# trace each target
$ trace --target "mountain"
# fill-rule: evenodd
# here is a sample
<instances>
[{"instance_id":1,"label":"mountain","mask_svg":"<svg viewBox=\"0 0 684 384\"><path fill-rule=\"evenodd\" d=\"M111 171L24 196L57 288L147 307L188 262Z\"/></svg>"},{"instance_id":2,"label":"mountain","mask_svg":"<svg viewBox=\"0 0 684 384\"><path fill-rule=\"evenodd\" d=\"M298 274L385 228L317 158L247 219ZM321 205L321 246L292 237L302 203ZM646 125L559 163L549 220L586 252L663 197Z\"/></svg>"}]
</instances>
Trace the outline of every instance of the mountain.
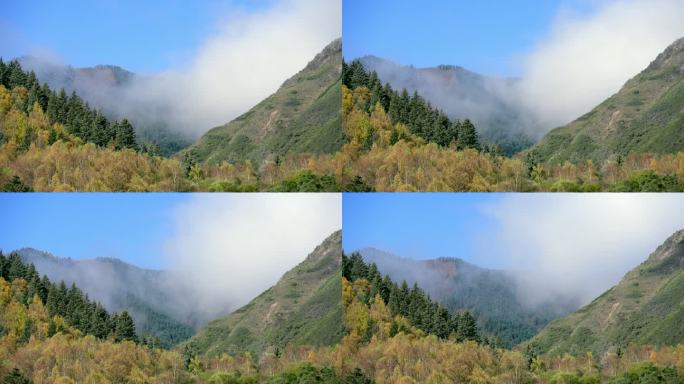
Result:
<instances>
[{"instance_id":1,"label":"mountain","mask_svg":"<svg viewBox=\"0 0 684 384\"><path fill-rule=\"evenodd\" d=\"M178 298L171 289L171 278L163 271L142 269L113 258L101 258L82 260L77 260L56 257L48 253L29 248L16 251L25 263L33 263L40 274L44 274L54 281L65 281L68 285L76 284L93 299L103 304L108 311L127 310L134 318L139 336L152 335L159 337L164 345L171 346L189 338L194 332L193 326L197 323L192 317L190 311L177 308Z\"/></svg>"},{"instance_id":2,"label":"mountain","mask_svg":"<svg viewBox=\"0 0 684 384\"><path fill-rule=\"evenodd\" d=\"M396 282L406 281L410 285L416 284L451 311L468 310L474 315L478 322L478 326L484 333L500 337L506 347L510 347L532 337L545 325L550 321L564 315L577 308L573 301L561 301L531 305L523 302L517 294L518 289L515 275L505 271L480 268L457 258L444 258L425 260L419 260L404 258L372 248L367 248L359 251L367 263L375 263L382 274L387 274Z\"/></svg>"},{"instance_id":3,"label":"mountain","mask_svg":"<svg viewBox=\"0 0 684 384\"><path fill-rule=\"evenodd\" d=\"M646 69L626 83L619 92L609 98L588 113L567 125L550 131L530 152L537 160L551 163L572 162L590 159L599 164L607 159L631 154L648 152L657 154L670 153L684 150L684 37L673 43L652 62Z\"/></svg>"},{"instance_id":4,"label":"mountain","mask_svg":"<svg viewBox=\"0 0 684 384\"><path fill-rule=\"evenodd\" d=\"M332 153L341 147L344 142L344 136L341 126L341 39L337 39L324 48L304 69L289 79L273 94L244 114L224 125L211 129L195 144L189 150L195 153L199 161L207 163L219 163L223 161L240 162L248 159L258 165L263 159L291 152Z\"/></svg>"},{"instance_id":5,"label":"mountain","mask_svg":"<svg viewBox=\"0 0 684 384\"><path fill-rule=\"evenodd\" d=\"M517 80L512 78L497 78L484 76L454 65L442 65L437 67L421 68L400 65L391 61L373 56L366 56L359 59L366 70L376 72L382 81L388 83L398 91L405 89L410 93L416 92L437 108L445 112L450 118L462 120L468 118L474 122L483 142L499 144L507 154L515 153L532 145L534 140L539 139L532 134L538 131L531 113L519 105L512 96Z\"/></svg>"},{"instance_id":6,"label":"mountain","mask_svg":"<svg viewBox=\"0 0 684 384\"><path fill-rule=\"evenodd\" d=\"M311 252L300 264L283 275L277 283L244 306L226 317L211 322L197 333L189 342L200 354L215 355L223 353L236 354L248 351L257 358L265 351L281 348L288 344L321 346L334 344L340 340L343 335L341 292L341 230L331 235Z\"/></svg>"},{"instance_id":7,"label":"mountain","mask_svg":"<svg viewBox=\"0 0 684 384\"><path fill-rule=\"evenodd\" d=\"M34 71L39 81L47 84L56 91L63 89L69 94L73 92L112 119L118 119L127 118L134 124L139 143L153 143L159 145L162 154L170 155L190 145L192 141L190 137L168 127L163 117L166 113L163 107L156 105L148 105L139 101L134 103L125 103L121 101L128 99L129 89L133 82L142 76L115 65L97 65L93 67L75 68L71 66L59 64L33 56L24 56L18 59L23 69L30 71Z\"/></svg>"},{"instance_id":8,"label":"mountain","mask_svg":"<svg viewBox=\"0 0 684 384\"><path fill-rule=\"evenodd\" d=\"M684 264L684 230L680 230L672 235L661 245L640 265L626 274L618 284L608 290L589 304L566 317L553 321L531 340L523 345L538 353L546 353L554 355L592 351L596 357L608 350L616 350L632 344L641 345L646 344L659 346L676 344L684 341Z\"/></svg>"}]
</instances>

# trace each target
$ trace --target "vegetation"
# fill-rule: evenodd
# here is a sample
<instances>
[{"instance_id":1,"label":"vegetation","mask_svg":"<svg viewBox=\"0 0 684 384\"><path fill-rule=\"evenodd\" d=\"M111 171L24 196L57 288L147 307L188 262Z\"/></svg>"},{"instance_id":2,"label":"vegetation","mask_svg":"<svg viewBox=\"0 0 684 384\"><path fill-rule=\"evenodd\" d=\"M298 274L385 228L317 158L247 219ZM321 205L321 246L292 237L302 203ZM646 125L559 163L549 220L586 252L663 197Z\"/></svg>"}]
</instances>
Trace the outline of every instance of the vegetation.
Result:
<instances>
[{"instance_id":1,"label":"vegetation","mask_svg":"<svg viewBox=\"0 0 684 384\"><path fill-rule=\"evenodd\" d=\"M137 147L134 129L126 119L110 122L98 111L90 108L79 96L74 93L70 96L66 95L63 89L59 92L51 90L47 84L40 85L34 72L24 72L18 61L14 60L6 65L0 58L0 84L7 89L16 89L21 93L19 102L17 106L20 111L27 113L40 109L46 112L47 125L56 124L63 126L66 132L86 142L91 142L101 147L110 145L117 149L130 148L134 149ZM26 150L33 141L33 133L30 126L23 126L24 130L20 132L17 143L20 149ZM61 138L60 130L55 127L48 132L47 140L50 145Z\"/></svg>"},{"instance_id":2,"label":"vegetation","mask_svg":"<svg viewBox=\"0 0 684 384\"><path fill-rule=\"evenodd\" d=\"M107 309L117 311L126 310L135 321L138 333L144 341L162 347L169 348L191 337L194 333L194 326L198 323L204 323L209 319L200 318L193 310L188 309L184 312L177 309L170 310L178 307L174 303L183 302L185 299L181 290L168 291L168 282L176 278L162 271L141 269L114 258L99 258L88 260L78 260L57 257L48 253L29 248L24 248L16 251L25 264L34 264L40 273L47 275L52 280L68 279L87 293L96 294L98 300L107 303ZM107 286L107 293L97 288Z\"/></svg>"},{"instance_id":3,"label":"vegetation","mask_svg":"<svg viewBox=\"0 0 684 384\"><path fill-rule=\"evenodd\" d=\"M273 94L239 117L225 125L210 130L194 145L186 151L194 151L199 161L208 164L218 164L224 161L231 163L241 163L248 160L257 165L266 160L278 162L281 157L289 153L310 153L314 154L333 153L339 149L344 142L344 133L340 130L341 122L340 105L341 39L332 42L302 70L289 79Z\"/></svg>"},{"instance_id":4,"label":"vegetation","mask_svg":"<svg viewBox=\"0 0 684 384\"><path fill-rule=\"evenodd\" d=\"M101 113L90 108L76 95L67 96L39 85L32 74L23 72L15 62L3 65L0 93L0 189L8 191L394 191L684 191L684 153L654 155L630 154L601 161L588 160L547 162L544 153L534 149L518 159L499 155L497 147L481 146L474 127L466 121L452 121L415 95L411 97L379 85L377 78L353 68L353 63L345 69L344 81L339 78L342 65L339 53L323 51L308 67L284 84L283 89L234 122L210 132L196 145L174 158L161 157L158 147L136 144L134 130L126 120L110 122ZM341 118L335 101L341 81L355 88L341 84L342 109ZM335 65L341 67L334 76ZM557 146L566 147L562 139Z\"/></svg>"},{"instance_id":5,"label":"vegetation","mask_svg":"<svg viewBox=\"0 0 684 384\"><path fill-rule=\"evenodd\" d=\"M0 382L7 383L182 383L371 383L358 369L345 374L333 368L333 349L326 347L316 348L303 346L295 348L292 344L283 340L283 347L264 354L259 360L253 359L251 353L243 351L232 355L225 353L210 357L198 355L192 348L171 351L162 349L153 343L136 342L135 326L126 312L110 315L98 304L90 301L77 287L67 288L62 284L54 284L46 277L40 278L32 264L24 264L18 255L14 253L6 257L0 253ZM323 284L335 287L317 299L308 300L300 314L284 319L286 326L279 335L294 334L293 340L325 340L323 333L334 327L341 327L340 280L338 276ZM336 263L330 263L330 246L323 247L295 270L286 285L291 287L294 275L301 276L310 273L333 275L339 270L339 253ZM314 320L311 316L321 316L321 308L332 306L337 307L328 323L319 322L318 327L301 327ZM274 311L274 320L282 320L284 311ZM340 232L330 241L340 248ZM306 316L300 320L291 317Z\"/></svg>"},{"instance_id":6,"label":"vegetation","mask_svg":"<svg viewBox=\"0 0 684 384\"><path fill-rule=\"evenodd\" d=\"M681 299L684 295L684 270L682 262L684 258L684 231L679 231L673 235L642 264L628 273L619 283L600 296L591 303L570 315L552 322L536 336L523 346L533 354L561 355L567 353L578 355L589 351L598 356L608 351L619 354L631 345L654 345L658 346L673 345L684 342L684 330L681 326L684 322L684 305Z\"/></svg>"},{"instance_id":7,"label":"vegetation","mask_svg":"<svg viewBox=\"0 0 684 384\"><path fill-rule=\"evenodd\" d=\"M21 295L15 296L19 305L32 305L46 309L46 330L48 337L54 334L67 324L85 334L92 335L100 339L111 337L116 341L130 340L137 341L134 322L126 311L119 313L109 314L101 304L92 301L78 288L73 284L69 289L62 280L59 284L51 282L47 276L40 277L33 264L24 264L18 254L12 253L6 257L0 251L0 275L5 282L22 284ZM16 319L17 323L13 324L15 332L19 337L18 343L27 342L33 332L38 331L30 319Z\"/></svg>"},{"instance_id":8,"label":"vegetation","mask_svg":"<svg viewBox=\"0 0 684 384\"><path fill-rule=\"evenodd\" d=\"M328 346L337 343L343 335L340 276L341 248L341 231L333 234L314 250L304 261L288 272L273 286L247 304L226 317L212 321L183 346L192 349L197 354L216 356L223 354L235 355L248 351L258 360L265 354L277 354L288 345Z\"/></svg>"},{"instance_id":9,"label":"vegetation","mask_svg":"<svg viewBox=\"0 0 684 384\"><path fill-rule=\"evenodd\" d=\"M476 322L468 310L462 313L450 314L446 308L434 301L421 289L416 284L410 289L405 280L399 285L391 280L389 276L382 277L375 264L367 265L360 254L354 253L348 257L343 254L342 273L344 278L343 289L344 295L348 294L351 288L349 284L359 285L356 297L360 300L353 305L347 306L346 318L356 317L359 324L355 324L355 329L362 338L369 340L373 333L374 327L379 325L372 322L364 315L360 315L356 311L364 312L359 307L374 306L388 312L384 318L390 319L399 316L408 320L411 325L427 334L434 335L442 339L452 337L460 341L470 340L480 342ZM389 332L390 336L399 332L402 325L398 323L392 323ZM350 299L343 295L343 301ZM368 287L365 291L361 287Z\"/></svg>"},{"instance_id":10,"label":"vegetation","mask_svg":"<svg viewBox=\"0 0 684 384\"><path fill-rule=\"evenodd\" d=\"M405 88L401 93L396 91L388 84L383 85L375 72L367 73L360 61L356 60L349 65L343 64L342 80L345 87L352 92L357 89L368 94L368 97L358 98L355 106L359 108L353 112L370 114L381 109L388 114L391 124L401 124L407 127L410 133L429 142L436 143L442 147L447 147L453 143L457 149L471 148L478 149L480 145L477 132L473 124L467 119L462 122L455 120L451 120L442 112L431 107L417 92L410 96ZM370 147L375 140L374 135L382 133L372 125L361 127L366 129L360 132L360 143L366 147ZM399 130L394 130L389 138L392 145L402 138ZM357 116L349 116L351 120Z\"/></svg>"},{"instance_id":11,"label":"vegetation","mask_svg":"<svg viewBox=\"0 0 684 384\"><path fill-rule=\"evenodd\" d=\"M684 148L684 71L681 67L684 63L684 39L680 39L667 48L649 67L627 82L619 92L612 96L588 113L567 125L553 130L528 152L540 162L559 164L568 161L575 163L591 160L598 165L608 160L618 161L630 155L643 153L662 154L681 152Z\"/></svg>"},{"instance_id":12,"label":"vegetation","mask_svg":"<svg viewBox=\"0 0 684 384\"><path fill-rule=\"evenodd\" d=\"M648 379L655 383L677 383L684 379L684 345L656 349L646 346L625 348L619 355L611 352L599 357L590 352L574 356L569 354L559 356L531 354L477 343L471 340L461 341L454 335L446 339L431 335L412 325L410 320L400 314L393 315L378 293L369 301L369 293L374 289L373 284L363 278L351 282L343 278L343 303L345 307L345 323L348 333L336 348L336 369L343 374L358 369L377 383L452 383L457 382L480 383L641 383ZM364 274L361 265L350 258L345 261L350 275Z\"/></svg>"},{"instance_id":13,"label":"vegetation","mask_svg":"<svg viewBox=\"0 0 684 384\"><path fill-rule=\"evenodd\" d=\"M392 279L397 282L407 279L410 285L416 282L418 286L427 287L427 293L450 312L458 312L468 310L476 320L480 335L490 344L510 348L534 336L550 321L578 309L573 301L551 300L533 305L527 304L519 294L518 278L514 272L481 268L457 258L443 258L423 260L415 260L401 257L375 249L368 248L359 251L366 264L375 264L380 272L387 271ZM434 284L438 279L440 284Z\"/></svg>"}]
</instances>

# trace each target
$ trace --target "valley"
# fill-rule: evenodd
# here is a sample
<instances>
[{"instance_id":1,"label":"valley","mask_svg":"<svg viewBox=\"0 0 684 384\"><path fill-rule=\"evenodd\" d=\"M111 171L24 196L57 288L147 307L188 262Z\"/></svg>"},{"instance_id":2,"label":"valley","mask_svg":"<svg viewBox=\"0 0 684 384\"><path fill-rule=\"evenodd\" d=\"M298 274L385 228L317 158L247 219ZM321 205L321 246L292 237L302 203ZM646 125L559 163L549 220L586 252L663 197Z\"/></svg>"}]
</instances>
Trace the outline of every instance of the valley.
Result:
<instances>
[{"instance_id":1,"label":"valley","mask_svg":"<svg viewBox=\"0 0 684 384\"><path fill-rule=\"evenodd\" d=\"M198 323L193 327L179 320L177 292L169 292L169 282L162 279L167 272L144 270L114 259L73 260L60 258L28 248L0 257L0 287L2 292L0 324L2 332L0 354L3 361L0 374L4 381L28 376L33 382L112 380L156 382L214 382L218 380L245 380L250 383L292 376L303 377L313 374L326 382L341 380L334 371L305 357L310 350L318 350L322 355L343 336L340 275L341 232L337 231L329 236L298 265L287 273L273 286L244 306L208 324ZM196 314L197 308L188 308L186 315ZM39 277L40 271L46 271L50 276ZM70 282L71 288L66 288L65 280Z\"/></svg>"},{"instance_id":2,"label":"valley","mask_svg":"<svg viewBox=\"0 0 684 384\"><path fill-rule=\"evenodd\" d=\"M195 143L175 138L172 130L139 119L137 112L129 116L106 109L93 109L85 100L94 100L87 90L93 83L107 90L99 98L114 96L135 75L112 65L87 69L38 66L29 56L0 66L2 80L0 118L3 122L0 140L0 186L3 190L66 191L186 191L240 192L261 191L287 192L304 191L550 191L554 192L625 191L673 192L684 190L677 85L683 76L678 70L681 40L669 47L645 71L626 84L623 90L568 126L555 129L539 139L540 129L531 113L510 100L517 80L487 78L455 66L418 69L371 56L344 63L340 39L331 42L302 70L283 83L276 92L233 121L205 132ZM93 118L76 117L85 106ZM26 71L21 64L40 69L38 73ZM71 96L56 87L75 90ZM54 86L41 85L43 79ZM105 116L121 119L109 121Z\"/></svg>"},{"instance_id":3,"label":"valley","mask_svg":"<svg viewBox=\"0 0 684 384\"><path fill-rule=\"evenodd\" d=\"M342 342L342 348L355 352L350 365L362 367L362 371L377 382L457 382L640 383L645 382L676 383L681 381L684 373L682 321L683 294L677 281L683 272L682 253L684 231L679 230L669 238L639 266L630 272L615 286L589 304L568 315L552 321L533 337L511 348L503 348L487 336L491 331L481 319L474 320L469 313L487 302L484 298L469 308L452 307L455 314L449 315L449 300L442 295L437 297L438 304L430 299L435 285L449 285L453 277L441 269L441 282L435 273L424 281L428 289L422 290L418 285L408 288L405 279L398 285L388 274L383 278L379 271L390 262L394 269L384 268L398 280L422 275L432 262L422 263L366 250L370 260L378 260L378 265L357 252L343 258L343 302L346 308L345 321L349 334ZM483 310L475 318L490 315ZM486 290L485 285L475 283L480 290ZM460 273L469 273L467 268Z\"/></svg>"}]
</instances>

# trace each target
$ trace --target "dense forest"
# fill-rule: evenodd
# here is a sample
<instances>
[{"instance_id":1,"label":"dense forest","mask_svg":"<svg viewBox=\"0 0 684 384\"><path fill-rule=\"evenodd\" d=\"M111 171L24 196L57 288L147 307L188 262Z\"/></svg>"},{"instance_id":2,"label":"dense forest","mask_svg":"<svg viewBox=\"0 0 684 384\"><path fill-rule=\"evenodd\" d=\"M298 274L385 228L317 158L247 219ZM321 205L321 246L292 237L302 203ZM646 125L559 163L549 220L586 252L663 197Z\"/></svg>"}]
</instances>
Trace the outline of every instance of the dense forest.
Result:
<instances>
[{"instance_id":1,"label":"dense forest","mask_svg":"<svg viewBox=\"0 0 684 384\"><path fill-rule=\"evenodd\" d=\"M449 121L451 136L440 138L427 128L409 128L401 119L410 119L408 111L423 111L425 121L434 118L445 124L444 116L417 97L409 98L409 103L395 102L392 113L388 113L379 101L371 105L372 92L363 85L351 90L342 84L342 125L346 143L334 154L293 153L254 164L249 160L234 163L202 164L192 149L175 158L162 157L153 146L135 144L134 131L126 121L110 122L74 95L62 97L45 86L38 86L34 76L21 70L17 64L4 64L0 94L0 191L230 191L241 192L264 191L286 192L349 191L645 191L657 192L684 190L684 153L656 155L636 154L598 164L591 161L553 165L540 162L533 157L510 158L496 154L495 149L476 150L477 139L464 141L469 134L460 131L474 132L467 123ZM393 122L391 114L397 114L399 122Z\"/></svg>"},{"instance_id":2,"label":"dense forest","mask_svg":"<svg viewBox=\"0 0 684 384\"><path fill-rule=\"evenodd\" d=\"M100 339L111 337L116 341L131 340L138 341L133 320L125 310L120 313L109 314L100 303L91 301L75 284L68 288L63 281L59 283L51 282L47 276L40 277L33 264L26 265L15 252L6 257L0 251L0 275L6 281L13 282L18 279L22 279L26 285L24 294L18 297L18 301L23 305L35 304L37 299L46 308L48 317L52 319L57 316L65 320L67 324L85 334L92 335ZM24 324L19 342L26 342L35 329L29 320ZM59 331L63 323L50 320L47 331L50 337Z\"/></svg>"},{"instance_id":3,"label":"dense forest","mask_svg":"<svg viewBox=\"0 0 684 384\"><path fill-rule=\"evenodd\" d=\"M476 322L472 315L468 312L450 314L446 308L434 301L421 289L416 284L410 289L405 280L399 285L393 281L388 275L382 276L374 263L366 264L360 254L355 252L350 256L343 255L342 269L344 278L352 284L358 280L362 279L370 283L367 296L361 298L361 304L367 305L380 300L386 305L391 317L400 315L407 319L411 325L421 330L427 334L434 335L443 340L452 337L459 341L464 341L468 340L480 342ZM373 325L369 325L365 330L364 338L368 340L372 334ZM394 335L399 331L398 324L393 324L389 335ZM353 311L355 308L347 308Z\"/></svg>"},{"instance_id":4,"label":"dense forest","mask_svg":"<svg viewBox=\"0 0 684 384\"><path fill-rule=\"evenodd\" d=\"M378 106L387 112L392 124L401 124L407 127L410 133L419 137L428 142L436 143L442 147L447 147L453 144L457 149L480 148L479 138L475 127L470 120L466 119L462 122L457 120L452 120L443 112L431 107L429 103L415 92L411 97L405 88L400 92L394 91L389 84L383 85L375 72L367 72L360 61L356 60L348 65L343 61L342 81L344 85L352 92L358 88L363 87L365 92L369 92L369 97L364 99L362 105L358 105L363 112L372 113ZM376 132L371 131L364 136L363 144L369 148L373 141L373 136ZM394 144L402 137L394 131L389 144Z\"/></svg>"},{"instance_id":5,"label":"dense forest","mask_svg":"<svg viewBox=\"0 0 684 384\"><path fill-rule=\"evenodd\" d=\"M40 84L34 72L25 72L17 60L5 64L0 58L0 83L7 89L22 87L25 94L20 105L20 110L26 113L30 112L36 103L45 113L49 124L59 123L66 128L66 132L79 138L86 142L91 142L99 146L103 147L111 144L115 149L132 148L137 148L135 133L134 129L126 118L119 121L110 121L99 111L91 108L77 94L66 95L64 89L58 92L53 90L46 84ZM31 141L32 132L25 132L21 145L23 149L27 149ZM60 138L57 130L52 130L47 138L50 145Z\"/></svg>"},{"instance_id":6,"label":"dense forest","mask_svg":"<svg viewBox=\"0 0 684 384\"><path fill-rule=\"evenodd\" d=\"M196 355L190 350L168 350L160 348L153 339L136 337L134 322L126 312L110 314L98 303L92 302L76 285L68 288L62 283L56 285L45 276L40 277L32 264L26 264L14 253L7 256L0 253L0 383L104 383L108 382L147 383L349 383L366 383L370 382L357 370L343 375L332 367L332 349L293 348L288 346L277 354L255 359L249 354L225 355L209 358Z\"/></svg>"},{"instance_id":7,"label":"dense forest","mask_svg":"<svg viewBox=\"0 0 684 384\"><path fill-rule=\"evenodd\" d=\"M344 259L343 302L345 309L345 325L349 333L337 347L337 352L344 356L335 367L340 371L347 372L358 369L377 383L572 383L681 383L684 378L684 344L657 349L647 346L633 346L619 352L610 352L598 357L591 353L565 354L561 356L535 355L528 351L506 349L473 340L465 340L452 333L447 339L415 326L409 317L414 315L408 310L408 317L393 311L381 296L382 288L394 285L385 278L380 278L372 266L367 265L356 254ZM408 293L409 300L413 290L416 299L421 291L417 286ZM430 303L429 298L424 297L414 302ZM396 297L408 297L400 293ZM369 299L372 291L375 296Z\"/></svg>"}]
</instances>

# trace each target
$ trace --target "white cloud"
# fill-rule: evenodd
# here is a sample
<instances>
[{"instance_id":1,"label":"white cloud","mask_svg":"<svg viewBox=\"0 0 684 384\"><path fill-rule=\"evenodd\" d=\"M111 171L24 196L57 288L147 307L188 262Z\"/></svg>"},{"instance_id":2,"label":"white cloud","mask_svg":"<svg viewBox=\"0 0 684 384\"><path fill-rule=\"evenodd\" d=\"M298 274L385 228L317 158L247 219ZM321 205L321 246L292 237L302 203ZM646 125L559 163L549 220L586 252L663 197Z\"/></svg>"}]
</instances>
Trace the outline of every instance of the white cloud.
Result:
<instances>
[{"instance_id":1,"label":"white cloud","mask_svg":"<svg viewBox=\"0 0 684 384\"><path fill-rule=\"evenodd\" d=\"M497 253L506 269L527 270L526 291L522 293L532 301L550 299L557 295L575 297L586 303L619 281L623 275L646 259L651 252L675 231L684 228L684 196L679 194L510 194L484 209L500 223L494 239L489 239L489 246L482 251Z\"/></svg>"},{"instance_id":2,"label":"white cloud","mask_svg":"<svg viewBox=\"0 0 684 384\"><path fill-rule=\"evenodd\" d=\"M268 8L248 11L239 7L231 6L217 10L216 23L212 33L191 52L183 52L180 56L185 59L180 65L159 73L145 74L136 77L125 87L103 86L102 81L95 84L77 82L76 91L93 105L117 116L130 118L136 125L158 125L162 123L172 129L197 137L214 127L229 122L275 92L283 82L305 67L325 46L341 36L341 0L276 0ZM39 74L62 61L55 53L46 48L32 47L18 36L11 35L10 43L0 42L0 48L21 47L41 59L34 62L31 67ZM0 32L13 31L0 23ZM56 88L64 86L54 79ZM102 63L118 65L122 63Z\"/></svg>"},{"instance_id":3,"label":"white cloud","mask_svg":"<svg viewBox=\"0 0 684 384\"><path fill-rule=\"evenodd\" d=\"M234 9L219 23L219 32L205 40L198 49L196 55L185 69L158 74L137 83L126 96L127 105L142 102L157 104L163 100L170 108L166 119L174 126L197 135L215 126L226 123L244 112L275 91L287 79L299 71L332 40L341 36L341 0L279 0L268 10L250 13Z\"/></svg>"},{"instance_id":4,"label":"white cloud","mask_svg":"<svg viewBox=\"0 0 684 384\"><path fill-rule=\"evenodd\" d=\"M627 80L646 68L651 61L670 44L684 35L684 2L680 0L608 0L597 3L592 12L579 14L566 9L559 13L550 32L524 59L520 98L522 103L536 112L544 128L548 129L569 122L587 112L618 90Z\"/></svg>"},{"instance_id":5,"label":"white cloud","mask_svg":"<svg viewBox=\"0 0 684 384\"><path fill-rule=\"evenodd\" d=\"M275 283L286 272L305 259L308 254L328 236L341 228L341 194L312 193L278 194L259 193L255 194L194 194L190 201L178 207L174 215L174 230L166 245L166 258L170 268L179 272L179 284L185 289L192 287L196 302L192 304L207 319L229 312L244 304Z\"/></svg>"}]
</instances>

